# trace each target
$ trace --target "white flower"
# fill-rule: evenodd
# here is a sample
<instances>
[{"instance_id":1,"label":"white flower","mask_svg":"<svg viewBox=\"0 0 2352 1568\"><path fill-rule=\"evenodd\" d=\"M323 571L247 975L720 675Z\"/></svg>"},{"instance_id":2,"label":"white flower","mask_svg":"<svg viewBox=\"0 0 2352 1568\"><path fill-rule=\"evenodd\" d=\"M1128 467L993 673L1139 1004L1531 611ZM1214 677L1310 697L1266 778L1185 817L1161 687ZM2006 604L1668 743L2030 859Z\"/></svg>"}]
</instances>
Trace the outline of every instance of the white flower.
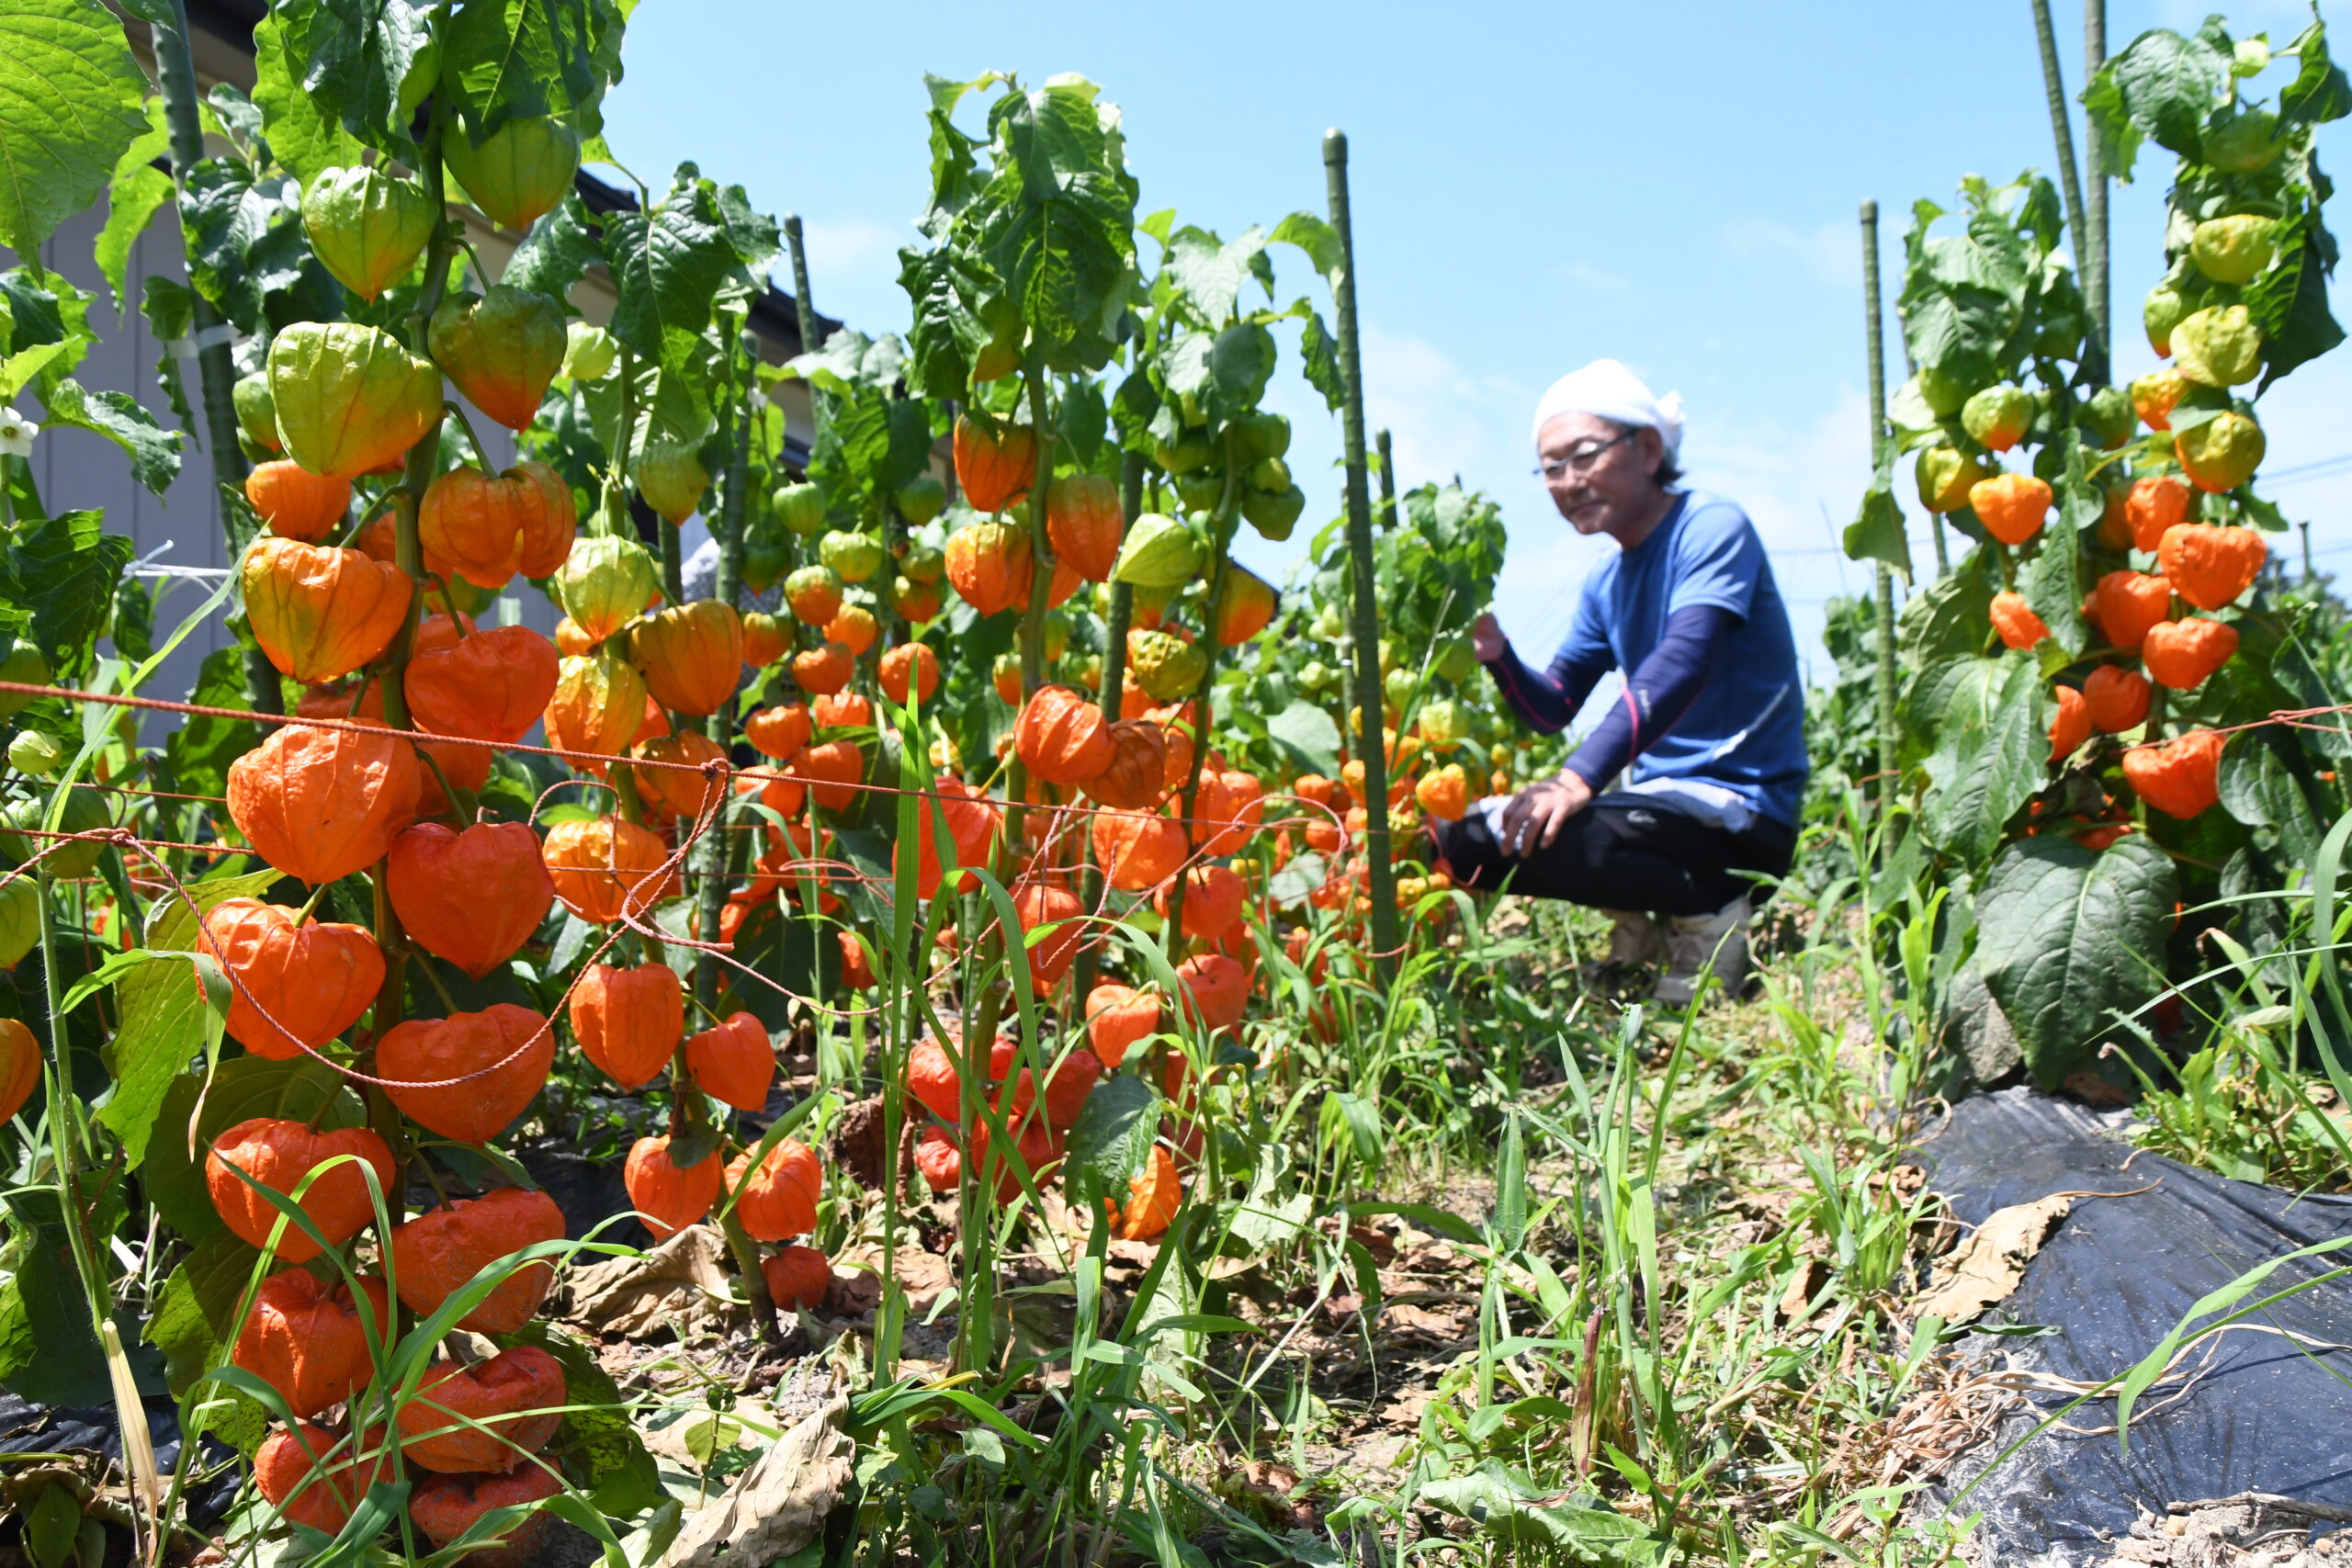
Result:
<instances>
[{"instance_id":1,"label":"white flower","mask_svg":"<svg viewBox=\"0 0 2352 1568\"><path fill-rule=\"evenodd\" d=\"M12 410L0 410L0 456L27 457L30 455L34 439L40 433L40 425Z\"/></svg>"}]
</instances>

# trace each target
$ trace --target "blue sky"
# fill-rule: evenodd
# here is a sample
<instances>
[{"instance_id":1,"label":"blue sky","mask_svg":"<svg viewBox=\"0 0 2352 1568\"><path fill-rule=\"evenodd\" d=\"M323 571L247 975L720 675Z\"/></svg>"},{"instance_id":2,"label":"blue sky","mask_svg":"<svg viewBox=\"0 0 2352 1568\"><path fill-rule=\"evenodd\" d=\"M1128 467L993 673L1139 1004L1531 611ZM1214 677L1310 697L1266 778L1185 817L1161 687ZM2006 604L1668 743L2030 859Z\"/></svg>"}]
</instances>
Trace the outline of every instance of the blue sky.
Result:
<instances>
[{"instance_id":1,"label":"blue sky","mask_svg":"<svg viewBox=\"0 0 2352 1568\"><path fill-rule=\"evenodd\" d=\"M1441 11L1381 4L1257 6L793 6L696 0L639 9L606 128L616 154L653 183L684 159L807 224L817 305L870 333L904 328L896 258L927 195L923 75L1082 73L1121 107L1144 205L1227 234L1325 203L1319 139L1329 125L1349 131L1370 421L1393 430L1404 485L1459 476L1503 503L1512 542L1497 610L1523 647L1546 652L1563 631L1577 583L1610 544L1569 535L1532 475L1528 420L1542 388L1588 358L1612 355L1688 400L1691 481L1742 502L1758 524L1817 676L1820 601L1866 585L1868 573L1828 549L1868 478L1858 202L1881 203L1892 364L1901 364L1891 306L1904 224L1917 197L1954 205L1961 177L2054 166L2029 6L1480 5ZM2352 348L2294 375L2263 400L2273 471L2352 453ZM2140 298L2161 271L2160 221L2171 158L2156 152L2112 198L2119 372L2135 375L2154 363L2136 328ZM1292 462L1310 497L1308 518L1288 547L1255 546L1253 565L1281 570L1338 502L1339 431L1289 360L1277 400L1298 426ZM2268 487L2339 570L2352 568L2352 478L2285 478ZM2205 6L2113 0L2107 23L2113 49L2152 26L2195 28ZM2227 11L2234 31L2286 43L2310 16L2307 6L2259 0ZM2082 84L2079 5L2054 0L2069 94ZM1283 300L1323 288L1296 256L1277 252ZM2344 121L2323 133L2322 162L2343 180L2352 133ZM1926 563L1925 518L1914 509L1915 549ZM2285 65L2256 85L2274 96Z\"/></svg>"}]
</instances>

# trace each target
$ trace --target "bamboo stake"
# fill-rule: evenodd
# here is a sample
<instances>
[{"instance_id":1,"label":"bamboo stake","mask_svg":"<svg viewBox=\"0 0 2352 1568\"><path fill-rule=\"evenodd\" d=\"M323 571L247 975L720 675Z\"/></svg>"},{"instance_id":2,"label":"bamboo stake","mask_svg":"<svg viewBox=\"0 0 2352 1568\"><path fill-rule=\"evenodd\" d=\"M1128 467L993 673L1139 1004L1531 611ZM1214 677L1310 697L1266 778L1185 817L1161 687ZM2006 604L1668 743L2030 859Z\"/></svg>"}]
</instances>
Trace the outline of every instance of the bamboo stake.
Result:
<instances>
[{"instance_id":1,"label":"bamboo stake","mask_svg":"<svg viewBox=\"0 0 2352 1568\"><path fill-rule=\"evenodd\" d=\"M1363 404L1345 133L1336 129L1327 131L1324 148L1330 219L1340 244L1340 263L1333 285L1339 330L1339 361L1346 393L1342 409L1346 468L1347 535L1351 560L1354 650L1360 723L1360 758L1365 770L1366 846L1371 901L1370 920L1377 969L1385 982L1394 976L1397 933L1386 796L1387 784L1383 726L1383 697L1379 664L1379 621L1367 469Z\"/></svg>"},{"instance_id":2,"label":"bamboo stake","mask_svg":"<svg viewBox=\"0 0 2352 1568\"><path fill-rule=\"evenodd\" d=\"M1874 565L1874 615L1877 643L1874 679L1880 801L1883 805L1895 792L1897 750L1895 625L1892 570L1883 559ZM1885 379L1878 235L1878 209L1875 200L1862 201L1860 215L1862 238L1871 432L1871 454L1874 475L1884 454L1887 436Z\"/></svg>"},{"instance_id":3,"label":"bamboo stake","mask_svg":"<svg viewBox=\"0 0 2352 1568\"><path fill-rule=\"evenodd\" d=\"M2083 247L2083 286L2103 367L2111 365L2113 348L2109 262L2109 185L2102 135L2097 118L2086 113L2084 156L2088 180L2086 191L2086 231ZM2086 85L2104 66L2107 53L2105 0L2085 0L2085 78Z\"/></svg>"},{"instance_id":4,"label":"bamboo stake","mask_svg":"<svg viewBox=\"0 0 2352 1568\"><path fill-rule=\"evenodd\" d=\"M1379 455L1382 501L1379 520L1383 532L1392 531L1398 524L1397 495L1392 445L1392 431L1383 427L1377 434L1376 445Z\"/></svg>"},{"instance_id":5,"label":"bamboo stake","mask_svg":"<svg viewBox=\"0 0 2352 1568\"><path fill-rule=\"evenodd\" d=\"M2075 151L2071 126L2048 0L2031 0L2039 51L2053 135L2068 227L2078 247L2086 247L2089 235L2082 184ZM2095 382L2104 383L2108 373L2103 342L2087 345L2084 368Z\"/></svg>"}]
</instances>

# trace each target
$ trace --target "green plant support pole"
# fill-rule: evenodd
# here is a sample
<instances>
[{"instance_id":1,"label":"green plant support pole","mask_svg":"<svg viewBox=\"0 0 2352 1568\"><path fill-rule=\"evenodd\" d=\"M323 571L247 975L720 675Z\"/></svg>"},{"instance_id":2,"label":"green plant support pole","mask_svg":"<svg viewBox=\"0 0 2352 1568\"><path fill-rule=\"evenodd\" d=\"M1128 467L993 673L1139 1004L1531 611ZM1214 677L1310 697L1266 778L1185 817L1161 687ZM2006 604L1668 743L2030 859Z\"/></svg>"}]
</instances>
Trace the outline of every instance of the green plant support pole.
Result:
<instances>
[{"instance_id":1,"label":"green plant support pole","mask_svg":"<svg viewBox=\"0 0 2352 1568\"><path fill-rule=\"evenodd\" d=\"M225 321L203 294L192 290L191 334L198 347L197 358L206 431L217 484L242 486L249 471L241 444L232 400L236 373ZM204 157L198 89L188 41L188 25L185 0L172 0L172 26L151 28L168 131L175 185L184 198L187 175ZM277 671L257 649L245 650L249 698L254 712L282 714L282 689ZM233 504L216 487L215 499L230 567L233 570L251 540Z\"/></svg>"},{"instance_id":2,"label":"green plant support pole","mask_svg":"<svg viewBox=\"0 0 2352 1568\"><path fill-rule=\"evenodd\" d=\"M752 412L748 405L757 359L748 334L739 345L741 369L729 415L728 459L722 474L720 505L708 518L718 552L712 595L720 603L734 607L740 589L748 496ZM695 846L696 930L701 942L719 942L727 877L728 837L724 802L710 829ZM782 1345L782 1336L755 1244L732 1207L722 1216L721 1232L743 1280L747 1306L762 1343L772 1348ZM709 951L696 953L694 979L695 998L707 1014L715 1015L718 998L718 960ZM725 703L705 719L705 734L724 751L729 743L732 703ZM665 546L676 541L677 528L664 519ZM676 549L666 549L665 570L676 562Z\"/></svg>"},{"instance_id":3,"label":"green plant support pole","mask_svg":"<svg viewBox=\"0 0 2352 1568\"><path fill-rule=\"evenodd\" d=\"M2079 247L2086 245L2089 233L2082 186L2048 0L2031 0L2040 58L2051 118L2068 226ZM2085 369L2094 382L2103 384L2108 377L2104 344L2095 344L2086 355Z\"/></svg>"},{"instance_id":4,"label":"green plant support pole","mask_svg":"<svg viewBox=\"0 0 2352 1568\"><path fill-rule=\"evenodd\" d=\"M1338 327L1340 367L1344 386L1343 431L1346 468L1347 532L1352 575L1354 657L1359 704L1359 758L1364 764L1372 939L1383 981L1394 976L1398 943L1390 841L1379 656L1379 624L1369 491L1345 134L1335 129L1326 132L1324 151L1330 216L1341 255L1333 284Z\"/></svg>"},{"instance_id":5,"label":"green plant support pole","mask_svg":"<svg viewBox=\"0 0 2352 1568\"><path fill-rule=\"evenodd\" d=\"M748 501L752 412L744 401L750 392L756 358L747 337L739 348L742 354L741 382L732 413L728 463L722 478L721 505L710 519L717 552L714 596L719 603L734 607L740 592ZM718 942L726 896L727 839L724 805L719 815L696 846L697 931L702 942ZM706 1010L716 1010L718 961L706 951L697 955L695 977L695 997ZM723 704L704 720L706 736L724 752L731 740L732 702Z\"/></svg>"},{"instance_id":6,"label":"green plant support pole","mask_svg":"<svg viewBox=\"0 0 2352 1568\"><path fill-rule=\"evenodd\" d=\"M1398 523L1396 481L1393 457L1392 432L1385 427L1377 432L1376 446L1380 459L1381 505L1379 523L1383 532L1392 531Z\"/></svg>"},{"instance_id":7,"label":"green plant support pole","mask_svg":"<svg viewBox=\"0 0 2352 1568\"><path fill-rule=\"evenodd\" d=\"M2086 201L2086 229L2081 261L2084 291L2103 367L2110 364L2113 349L2109 265L2109 186L2102 134L2097 118L2086 114L2085 130ZM2085 77L2086 84L2104 67L2107 57L2105 0L2084 0Z\"/></svg>"},{"instance_id":8,"label":"green plant support pole","mask_svg":"<svg viewBox=\"0 0 2352 1568\"><path fill-rule=\"evenodd\" d=\"M824 332L813 307L802 222L798 215L787 213L782 220L793 272L796 322L802 352L812 353L821 348ZM810 406L810 446L812 453L825 423L825 394L811 382L804 382ZM797 564L815 561L815 540L795 540L792 558ZM806 636L813 630L821 643L821 628L804 628L796 618L792 623L795 647L801 646Z\"/></svg>"},{"instance_id":9,"label":"green plant support pole","mask_svg":"<svg viewBox=\"0 0 2352 1568\"><path fill-rule=\"evenodd\" d=\"M786 214L783 220L793 271L797 323L804 352L815 352L822 348L825 333L822 324L813 310L802 222L797 214Z\"/></svg>"},{"instance_id":10,"label":"green plant support pole","mask_svg":"<svg viewBox=\"0 0 2352 1568\"><path fill-rule=\"evenodd\" d=\"M1897 784L1896 659L1893 573L1885 560L1874 561L1874 611L1877 658L1874 676L1879 783L1878 797L1883 804L1894 796ZM1871 453L1874 473L1884 453L1887 435L1885 380L1878 235L1878 211L1875 200L1864 200L1860 214L1862 239L1871 428Z\"/></svg>"}]
</instances>

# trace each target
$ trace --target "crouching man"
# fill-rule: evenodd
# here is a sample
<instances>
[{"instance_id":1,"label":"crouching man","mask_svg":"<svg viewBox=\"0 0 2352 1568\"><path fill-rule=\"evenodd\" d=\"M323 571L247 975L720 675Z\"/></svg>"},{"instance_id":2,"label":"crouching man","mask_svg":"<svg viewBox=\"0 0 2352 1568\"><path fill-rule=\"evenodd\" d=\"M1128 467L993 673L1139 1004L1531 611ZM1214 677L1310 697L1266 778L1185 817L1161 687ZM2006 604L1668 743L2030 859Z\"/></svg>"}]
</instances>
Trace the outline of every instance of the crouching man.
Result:
<instances>
[{"instance_id":1,"label":"crouching man","mask_svg":"<svg viewBox=\"0 0 2352 1568\"><path fill-rule=\"evenodd\" d=\"M1607 534L1619 549L1589 573L1565 643L1542 671L1522 660L1488 614L1473 627L1476 653L1515 713L1546 734L1566 728L1604 674L1622 671L1625 691L1556 776L1477 805L1458 822L1436 825L1438 852L1461 885L1593 905L1613 916L1612 961L1667 965L1656 999L1684 1006L1710 970L1736 995L1747 979L1748 923L1757 874L1777 879L1791 867L1807 770L1799 666L1786 609L1755 527L1735 502L1683 488L1677 461L1683 424L1679 396L1657 397L1621 363L1602 359L1561 379L1544 397L1533 423L1540 473L1560 514L1579 535Z\"/></svg>"}]
</instances>

